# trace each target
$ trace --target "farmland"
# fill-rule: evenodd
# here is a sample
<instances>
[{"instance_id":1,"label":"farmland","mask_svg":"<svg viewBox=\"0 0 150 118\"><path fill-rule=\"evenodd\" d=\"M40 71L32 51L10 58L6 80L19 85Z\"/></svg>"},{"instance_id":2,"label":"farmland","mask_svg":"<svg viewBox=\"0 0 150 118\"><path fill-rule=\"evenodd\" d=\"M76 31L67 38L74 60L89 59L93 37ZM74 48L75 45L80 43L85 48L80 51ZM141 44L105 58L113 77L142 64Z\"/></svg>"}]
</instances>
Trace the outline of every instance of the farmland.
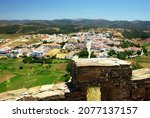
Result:
<instances>
[{"instance_id":1,"label":"farmland","mask_svg":"<svg viewBox=\"0 0 150 118\"><path fill-rule=\"evenodd\" d=\"M52 63L23 63L23 58L15 59L17 58L7 58L5 59L1 59L0 62L0 92L23 88L28 88L41 85L48 84L56 83L64 81L68 81L65 79L69 79L70 77L66 70L66 67L68 60L62 60L54 59L53 58Z\"/></svg>"}]
</instances>

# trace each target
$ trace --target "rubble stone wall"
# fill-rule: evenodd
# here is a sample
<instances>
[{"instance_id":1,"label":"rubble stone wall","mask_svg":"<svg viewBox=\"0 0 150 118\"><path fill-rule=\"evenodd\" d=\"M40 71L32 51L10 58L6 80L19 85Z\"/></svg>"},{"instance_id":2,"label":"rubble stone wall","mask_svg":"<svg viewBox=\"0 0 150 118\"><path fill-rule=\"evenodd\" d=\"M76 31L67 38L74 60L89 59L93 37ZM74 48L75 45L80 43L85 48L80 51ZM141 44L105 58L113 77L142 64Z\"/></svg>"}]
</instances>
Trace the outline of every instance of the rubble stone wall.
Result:
<instances>
[{"instance_id":1,"label":"rubble stone wall","mask_svg":"<svg viewBox=\"0 0 150 118\"><path fill-rule=\"evenodd\" d=\"M101 93L101 100L104 101L118 101L137 100L150 100L150 69L140 69L132 72L132 70L129 64L125 62L118 60L112 59L105 61L105 59L99 62L96 60L97 61L89 60L78 60L73 62L72 65L72 82L75 87L82 91L83 88L83 90L89 87L100 87ZM88 61L88 63L85 62ZM131 74L133 73L134 75Z\"/></svg>"}]
</instances>

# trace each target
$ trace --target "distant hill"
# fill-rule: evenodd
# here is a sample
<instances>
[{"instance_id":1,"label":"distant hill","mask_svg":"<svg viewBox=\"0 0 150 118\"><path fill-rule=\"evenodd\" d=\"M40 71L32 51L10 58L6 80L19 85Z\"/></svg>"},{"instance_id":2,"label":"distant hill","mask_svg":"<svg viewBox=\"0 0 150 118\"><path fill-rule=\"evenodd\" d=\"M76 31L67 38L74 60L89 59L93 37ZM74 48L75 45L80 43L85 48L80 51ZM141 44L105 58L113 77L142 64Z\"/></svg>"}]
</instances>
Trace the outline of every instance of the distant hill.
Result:
<instances>
[{"instance_id":1,"label":"distant hill","mask_svg":"<svg viewBox=\"0 0 150 118\"><path fill-rule=\"evenodd\" d=\"M4 33L8 31L8 29L10 33L11 28L8 27L12 26L11 27L13 26L13 28L16 27L16 32L20 31L20 33L36 33L43 32L47 31L48 32L52 31L51 27L63 28L66 27L99 27L116 28L134 29L139 30L146 30L150 31L150 21L142 21L138 20L134 21L111 21L103 19L78 19L74 20L70 19L62 19L60 20L0 20L0 33ZM19 30L19 25L22 28L20 29ZM15 30L12 31L15 33Z\"/></svg>"}]
</instances>

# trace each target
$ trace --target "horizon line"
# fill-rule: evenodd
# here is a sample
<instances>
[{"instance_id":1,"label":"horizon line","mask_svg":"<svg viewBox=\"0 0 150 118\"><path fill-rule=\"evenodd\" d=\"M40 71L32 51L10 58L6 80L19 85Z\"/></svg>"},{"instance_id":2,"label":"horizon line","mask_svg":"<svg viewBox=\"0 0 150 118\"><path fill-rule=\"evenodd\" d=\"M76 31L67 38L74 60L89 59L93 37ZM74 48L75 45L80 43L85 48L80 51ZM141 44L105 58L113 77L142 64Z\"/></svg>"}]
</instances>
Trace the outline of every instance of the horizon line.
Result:
<instances>
[{"instance_id":1,"label":"horizon line","mask_svg":"<svg viewBox=\"0 0 150 118\"><path fill-rule=\"evenodd\" d=\"M129 20L123 19L125 20L121 19L116 19L118 20L114 19L116 20L111 20L100 18L57 18L55 19L0 19L0 21L13 21L17 20L20 21L26 21L24 20L33 21L31 20L36 21L48 21L61 20L100 20L113 21L130 21L128 22L137 21L150 21L150 20L143 20L137 19L133 20Z\"/></svg>"}]
</instances>

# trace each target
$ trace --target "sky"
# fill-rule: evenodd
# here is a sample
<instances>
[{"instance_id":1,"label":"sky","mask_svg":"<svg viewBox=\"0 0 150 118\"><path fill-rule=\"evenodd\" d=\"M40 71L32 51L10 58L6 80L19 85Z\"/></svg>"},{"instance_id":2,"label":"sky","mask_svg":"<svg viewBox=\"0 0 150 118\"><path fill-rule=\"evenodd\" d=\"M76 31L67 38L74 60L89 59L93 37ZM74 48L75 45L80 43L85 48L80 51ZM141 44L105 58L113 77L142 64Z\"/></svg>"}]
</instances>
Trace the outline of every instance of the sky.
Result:
<instances>
[{"instance_id":1,"label":"sky","mask_svg":"<svg viewBox=\"0 0 150 118\"><path fill-rule=\"evenodd\" d=\"M150 0L0 0L0 20L16 20L14 19L21 20L27 19L30 20L44 20L63 19L97 19L118 20L127 20L131 21L136 20L141 20L150 21Z\"/></svg>"}]
</instances>

